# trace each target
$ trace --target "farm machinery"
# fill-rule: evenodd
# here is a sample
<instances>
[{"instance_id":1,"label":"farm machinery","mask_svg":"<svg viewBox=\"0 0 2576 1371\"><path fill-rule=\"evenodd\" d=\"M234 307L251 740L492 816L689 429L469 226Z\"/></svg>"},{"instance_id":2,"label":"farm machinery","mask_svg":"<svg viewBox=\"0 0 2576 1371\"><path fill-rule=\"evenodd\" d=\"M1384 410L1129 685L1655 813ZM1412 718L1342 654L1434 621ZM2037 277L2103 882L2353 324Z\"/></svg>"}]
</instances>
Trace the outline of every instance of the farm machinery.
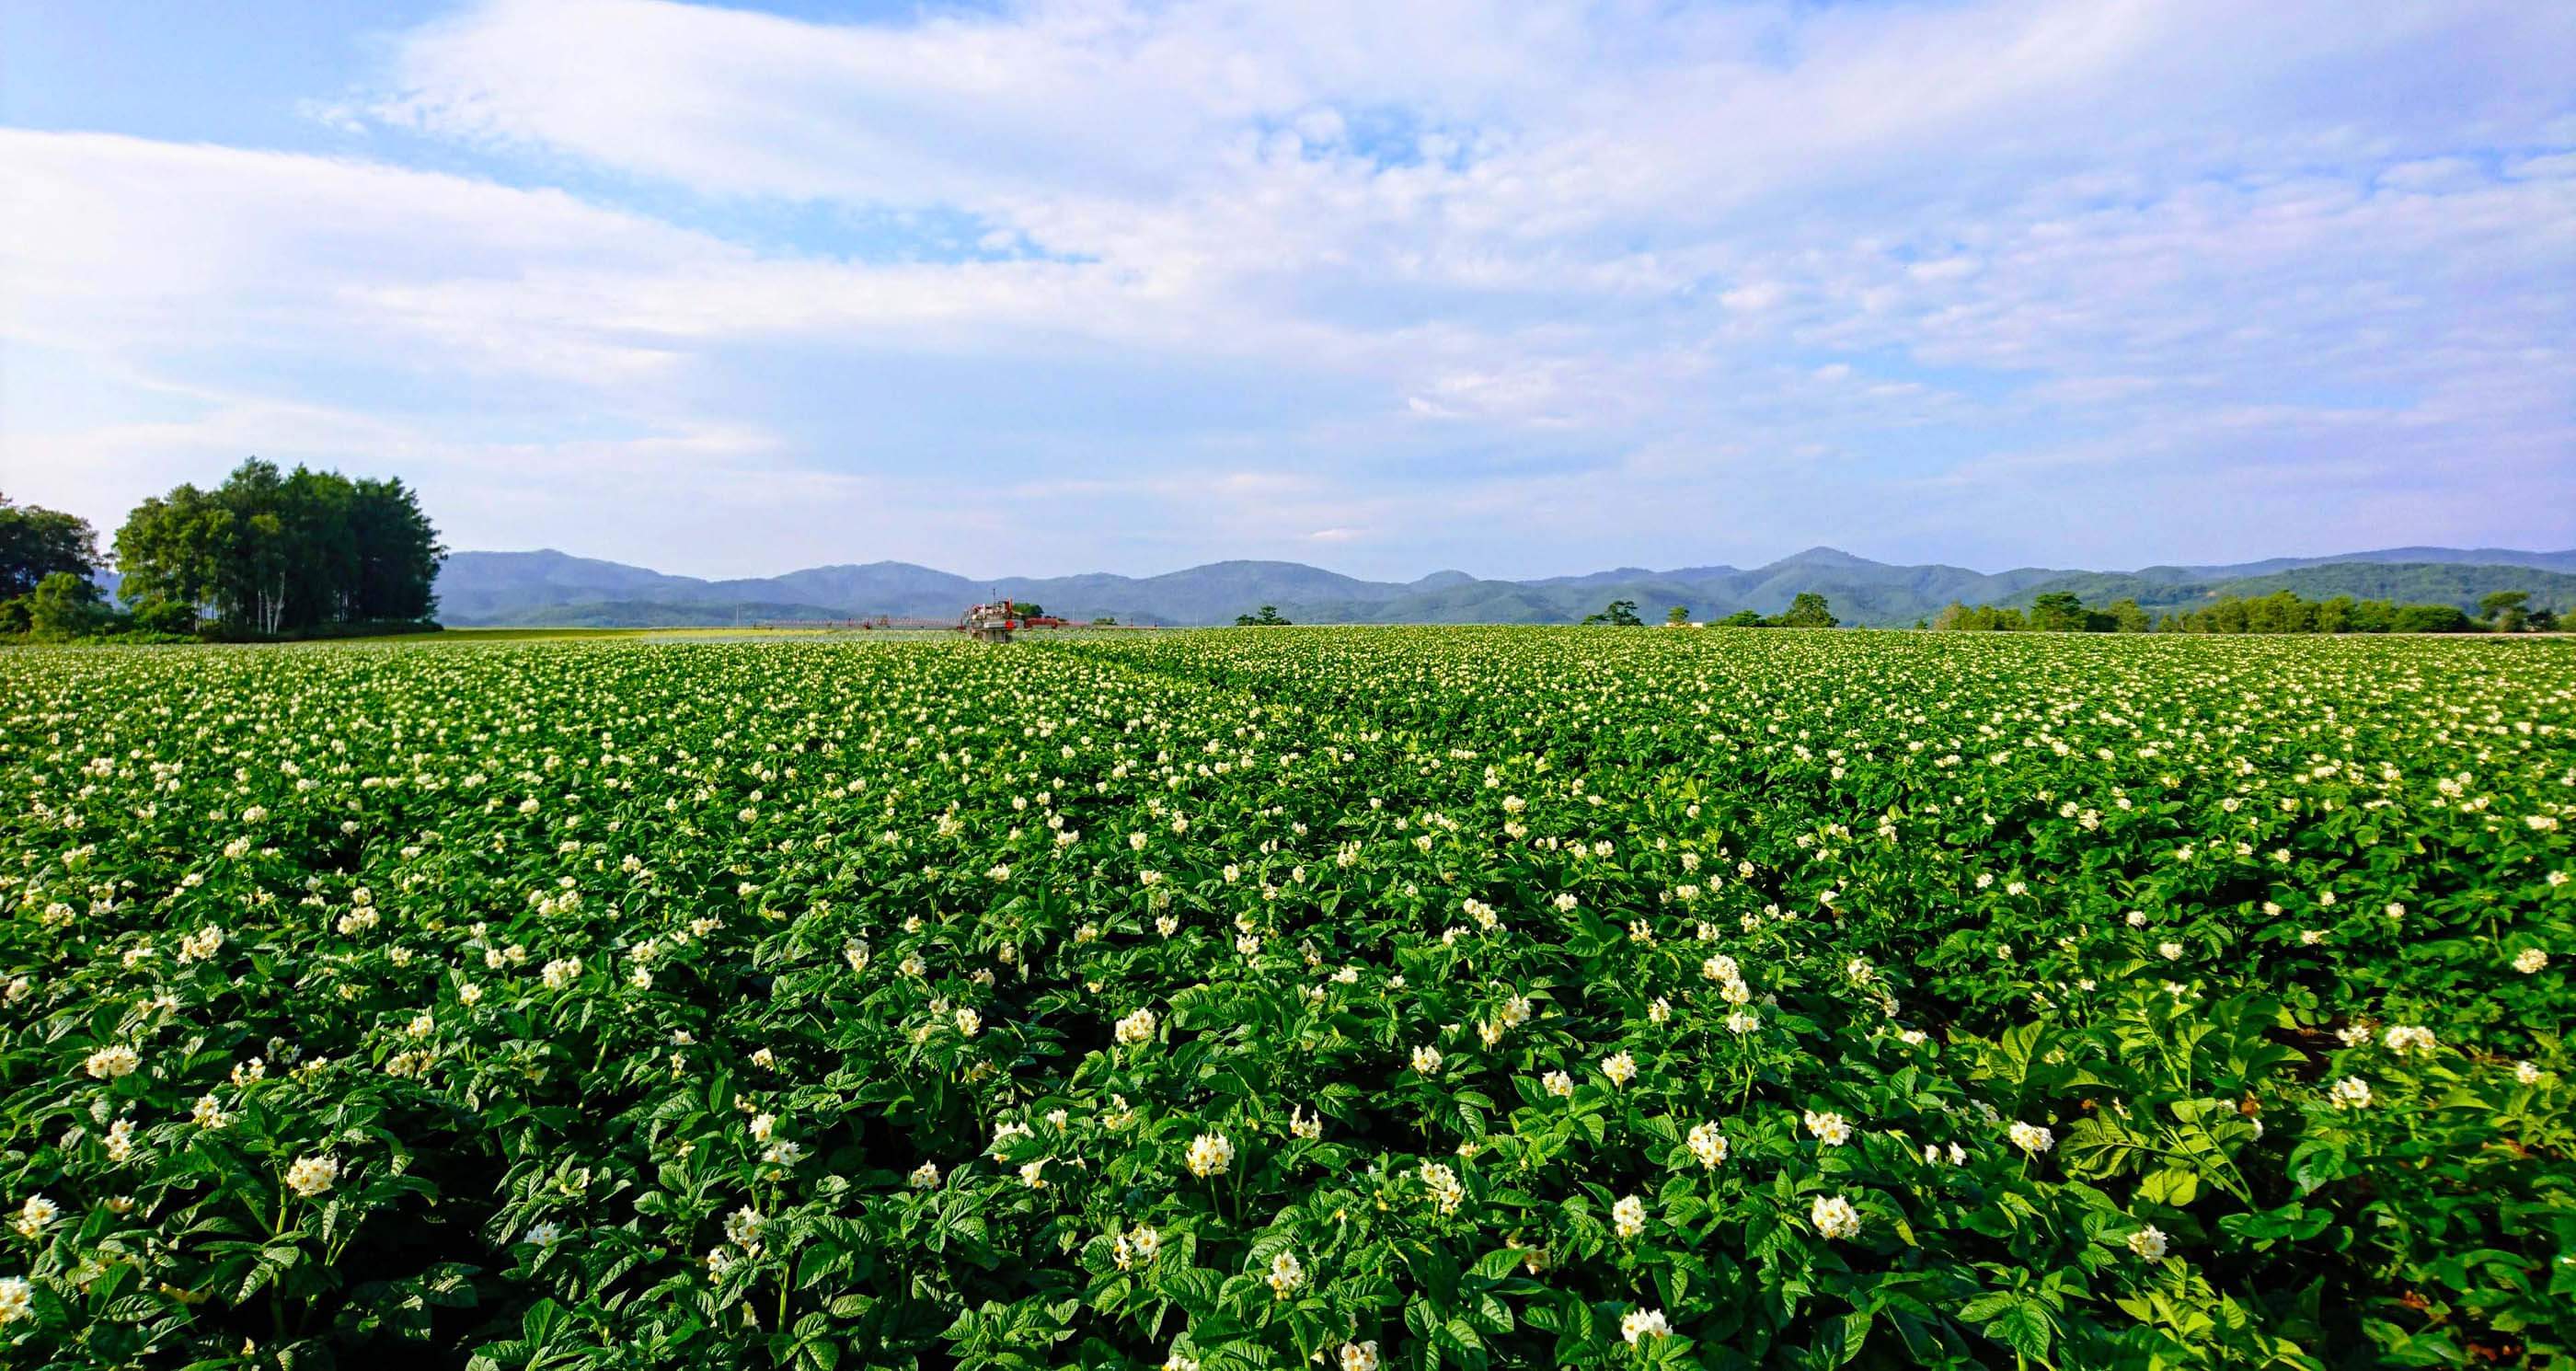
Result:
<instances>
[{"instance_id":1,"label":"farm machinery","mask_svg":"<svg viewBox=\"0 0 2576 1371\"><path fill-rule=\"evenodd\" d=\"M1038 628L1059 629L1073 627L1071 622L1061 617L1038 612L1039 606L1002 601L973 605L963 613L955 627L978 642L1009 643L1015 630Z\"/></svg>"},{"instance_id":2,"label":"farm machinery","mask_svg":"<svg viewBox=\"0 0 2576 1371\"><path fill-rule=\"evenodd\" d=\"M1013 612L1014 606L1007 601L973 605L965 611L958 625L969 637L979 642L1004 643L1011 641L1013 631L1022 626L1022 622Z\"/></svg>"}]
</instances>

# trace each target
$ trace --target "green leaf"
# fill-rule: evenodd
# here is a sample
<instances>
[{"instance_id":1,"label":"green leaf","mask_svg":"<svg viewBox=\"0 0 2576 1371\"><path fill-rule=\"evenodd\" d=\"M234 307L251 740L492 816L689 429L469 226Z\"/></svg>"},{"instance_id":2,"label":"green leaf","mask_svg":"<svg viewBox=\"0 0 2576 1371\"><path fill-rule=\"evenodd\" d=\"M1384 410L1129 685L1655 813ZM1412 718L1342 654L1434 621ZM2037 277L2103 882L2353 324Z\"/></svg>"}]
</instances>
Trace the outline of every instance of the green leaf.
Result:
<instances>
[{"instance_id":1,"label":"green leaf","mask_svg":"<svg viewBox=\"0 0 2576 1371\"><path fill-rule=\"evenodd\" d=\"M1984 1331L2026 1357L2045 1359L2054 1331L2053 1322L2044 1305L2035 1299L2015 1296L1997 1317L1985 1324Z\"/></svg>"}]
</instances>

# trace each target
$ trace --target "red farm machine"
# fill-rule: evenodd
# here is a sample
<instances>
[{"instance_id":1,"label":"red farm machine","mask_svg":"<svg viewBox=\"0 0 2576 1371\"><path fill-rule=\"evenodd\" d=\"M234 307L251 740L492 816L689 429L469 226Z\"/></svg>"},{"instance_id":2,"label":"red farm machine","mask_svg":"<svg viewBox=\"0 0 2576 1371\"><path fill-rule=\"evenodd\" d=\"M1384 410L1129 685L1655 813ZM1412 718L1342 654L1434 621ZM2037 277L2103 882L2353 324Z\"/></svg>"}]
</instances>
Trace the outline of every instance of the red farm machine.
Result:
<instances>
[{"instance_id":1,"label":"red farm machine","mask_svg":"<svg viewBox=\"0 0 2576 1371\"><path fill-rule=\"evenodd\" d=\"M1014 612L1014 607L1008 600L971 606L961 617L958 628L977 642L1006 643L1010 641L1014 630L1023 626L1023 622Z\"/></svg>"},{"instance_id":2,"label":"red farm machine","mask_svg":"<svg viewBox=\"0 0 2576 1371\"><path fill-rule=\"evenodd\" d=\"M965 611L955 627L978 642L1009 643L1015 631L1036 628L1062 629L1072 627L1072 623L1064 618L1039 612L1039 606L1002 601L973 605Z\"/></svg>"}]
</instances>

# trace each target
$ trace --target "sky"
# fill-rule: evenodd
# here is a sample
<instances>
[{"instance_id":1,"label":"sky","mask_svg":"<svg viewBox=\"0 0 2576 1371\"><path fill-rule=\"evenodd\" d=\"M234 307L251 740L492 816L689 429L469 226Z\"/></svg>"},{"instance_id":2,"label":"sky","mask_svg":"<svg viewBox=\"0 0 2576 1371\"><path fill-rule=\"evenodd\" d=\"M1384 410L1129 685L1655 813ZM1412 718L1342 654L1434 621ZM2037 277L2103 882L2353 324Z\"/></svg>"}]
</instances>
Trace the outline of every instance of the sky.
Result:
<instances>
[{"instance_id":1,"label":"sky","mask_svg":"<svg viewBox=\"0 0 2576 1371\"><path fill-rule=\"evenodd\" d=\"M706 5L647 0L231 5L0 0L0 492L116 526L139 498L258 457L411 481L452 549L557 549L711 577L891 558L973 575L1159 572L1222 558L1278 558L1397 580L1449 567L1496 578L1766 561L1818 543L1893 562L2119 568L2432 544L2563 549L2576 531L2576 5L2512 0L1942 0L1932 3L1363 0Z\"/></svg>"}]
</instances>

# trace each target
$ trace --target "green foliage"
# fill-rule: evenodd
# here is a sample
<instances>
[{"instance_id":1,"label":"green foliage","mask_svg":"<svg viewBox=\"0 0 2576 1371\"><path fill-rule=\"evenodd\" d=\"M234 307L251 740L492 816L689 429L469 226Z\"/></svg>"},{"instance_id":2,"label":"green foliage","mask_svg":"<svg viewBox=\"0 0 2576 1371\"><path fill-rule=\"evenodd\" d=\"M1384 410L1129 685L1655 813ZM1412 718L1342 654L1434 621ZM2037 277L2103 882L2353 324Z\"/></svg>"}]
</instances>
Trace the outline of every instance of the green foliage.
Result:
<instances>
[{"instance_id":1,"label":"green foliage","mask_svg":"<svg viewBox=\"0 0 2576 1371\"><path fill-rule=\"evenodd\" d=\"M2464 612L2452 605L2404 605L2395 607L2390 620L2390 631L2402 633L2450 633L2471 631L2476 626Z\"/></svg>"},{"instance_id":2,"label":"green foliage","mask_svg":"<svg viewBox=\"0 0 2576 1371\"><path fill-rule=\"evenodd\" d=\"M1687 605L1675 604L1668 609L1665 622L1670 625L1687 625L1690 621L1690 615Z\"/></svg>"},{"instance_id":3,"label":"green foliage","mask_svg":"<svg viewBox=\"0 0 2576 1371\"><path fill-rule=\"evenodd\" d=\"M1010 603L1010 612L1014 617L1023 618L1040 617L1043 613L1042 605L1032 602L1015 602Z\"/></svg>"},{"instance_id":4,"label":"green foliage","mask_svg":"<svg viewBox=\"0 0 2576 1371\"><path fill-rule=\"evenodd\" d=\"M1718 627L1807 628L1835 628L1841 623L1832 613L1826 597L1814 592L1800 592L1794 598L1790 607L1780 615L1765 617L1751 610L1739 611L1717 622Z\"/></svg>"},{"instance_id":5,"label":"green foliage","mask_svg":"<svg viewBox=\"0 0 2576 1371\"><path fill-rule=\"evenodd\" d=\"M1818 592L1801 592L1796 594L1790 607L1782 614L1766 622L1771 626L1791 628L1833 628L1839 626L1839 620L1832 614L1826 597Z\"/></svg>"},{"instance_id":6,"label":"green foliage","mask_svg":"<svg viewBox=\"0 0 2576 1371\"><path fill-rule=\"evenodd\" d=\"M1585 616L1581 621L1581 625L1604 625L1616 627L1640 627L1644 624L1637 614L1637 604L1634 600L1614 599L1603 610Z\"/></svg>"},{"instance_id":7,"label":"green foliage","mask_svg":"<svg viewBox=\"0 0 2576 1371\"><path fill-rule=\"evenodd\" d=\"M2083 572L2054 578L2023 592L2030 597L2049 592L2072 592L2089 604L2108 604L2121 599L2133 599L2153 615L2195 611L2218 601L2260 599L2285 591L2312 604L2328 601L2449 604L2470 612L2491 592L2518 590L2531 591L2534 602L2562 608L2576 603L2576 574L2522 566L2467 563L2337 562L2250 575L2228 575L2205 579L2178 568L2152 568L2136 574Z\"/></svg>"},{"instance_id":8,"label":"green foliage","mask_svg":"<svg viewBox=\"0 0 2576 1371\"><path fill-rule=\"evenodd\" d=\"M2131 598L2115 602L2105 611L2088 611L2073 592L2050 592L2037 597L2027 618L2017 609L1985 605L1968 607L1954 601L1933 620L1932 627L1944 631L2173 632L2205 634L2408 633L2468 632L2482 627L2457 607L2443 604L2400 605L2343 598L2311 603L2286 590L2255 598L2227 598L2155 621ZM2503 631L2520 631L2530 620L2512 619L2513 629L2501 628L2522 601L2515 596L2493 595L2487 612Z\"/></svg>"},{"instance_id":9,"label":"green foliage","mask_svg":"<svg viewBox=\"0 0 2576 1371\"><path fill-rule=\"evenodd\" d=\"M2088 628L2086 613L2079 597L2073 593L2061 591L2038 595L2034 600L2029 615L2030 627L2038 631L2063 632L2082 632Z\"/></svg>"},{"instance_id":10,"label":"green foliage","mask_svg":"<svg viewBox=\"0 0 2576 1371\"><path fill-rule=\"evenodd\" d=\"M1933 618L1931 627L1937 631L2026 631L2030 626L2022 612L2016 609L1986 605L1968 607L1954 600Z\"/></svg>"},{"instance_id":11,"label":"green foliage","mask_svg":"<svg viewBox=\"0 0 2576 1371\"><path fill-rule=\"evenodd\" d=\"M186 607L226 636L311 636L328 624L425 620L434 610L433 582L444 551L413 493L398 480L355 480L298 466L290 474L252 458L212 492L187 485L146 500L131 513L115 539L125 596L133 602L159 601Z\"/></svg>"},{"instance_id":12,"label":"green foliage","mask_svg":"<svg viewBox=\"0 0 2576 1371\"><path fill-rule=\"evenodd\" d=\"M2144 633L2156 628L2154 620L2132 599L2117 600L2104 610L2088 610L2072 592L2055 592L2038 596L2027 619L2018 609L1986 605L1969 607L1953 600L1932 622L1931 628L1946 631L2024 631Z\"/></svg>"},{"instance_id":13,"label":"green foliage","mask_svg":"<svg viewBox=\"0 0 2576 1371\"><path fill-rule=\"evenodd\" d=\"M1310 630L1302 634L1097 634L973 650L949 642L13 651L0 676L0 1354L11 1366L466 1364L479 1367L1353 1367L2344 1367L2564 1363L2576 1277L2567 960L2575 944L2576 657L2496 640Z\"/></svg>"},{"instance_id":14,"label":"green foliage","mask_svg":"<svg viewBox=\"0 0 2576 1371\"><path fill-rule=\"evenodd\" d=\"M2495 632L2519 632L2524 630L2529 616L2530 592L2519 590L2501 590L2484 595L2479 602L2481 613Z\"/></svg>"},{"instance_id":15,"label":"green foliage","mask_svg":"<svg viewBox=\"0 0 2576 1371\"><path fill-rule=\"evenodd\" d=\"M197 627L197 615L194 606L156 595L146 597L134 603L130 611L133 622L139 627L148 631L172 635L191 635Z\"/></svg>"},{"instance_id":16,"label":"green foliage","mask_svg":"<svg viewBox=\"0 0 2576 1371\"><path fill-rule=\"evenodd\" d=\"M67 641L85 636L106 627L113 617L94 581L85 573L59 571L46 575L27 597L28 635L40 641Z\"/></svg>"},{"instance_id":17,"label":"green foliage","mask_svg":"<svg viewBox=\"0 0 2576 1371\"><path fill-rule=\"evenodd\" d=\"M1238 615L1235 621L1236 626L1288 626L1291 621L1280 616L1275 606L1266 604L1261 606L1258 614L1248 614Z\"/></svg>"},{"instance_id":18,"label":"green foliage","mask_svg":"<svg viewBox=\"0 0 2576 1371\"><path fill-rule=\"evenodd\" d=\"M0 601L29 594L51 575L64 572L87 580L97 571L100 561L93 528L77 516L36 506L20 506L0 494Z\"/></svg>"}]
</instances>

